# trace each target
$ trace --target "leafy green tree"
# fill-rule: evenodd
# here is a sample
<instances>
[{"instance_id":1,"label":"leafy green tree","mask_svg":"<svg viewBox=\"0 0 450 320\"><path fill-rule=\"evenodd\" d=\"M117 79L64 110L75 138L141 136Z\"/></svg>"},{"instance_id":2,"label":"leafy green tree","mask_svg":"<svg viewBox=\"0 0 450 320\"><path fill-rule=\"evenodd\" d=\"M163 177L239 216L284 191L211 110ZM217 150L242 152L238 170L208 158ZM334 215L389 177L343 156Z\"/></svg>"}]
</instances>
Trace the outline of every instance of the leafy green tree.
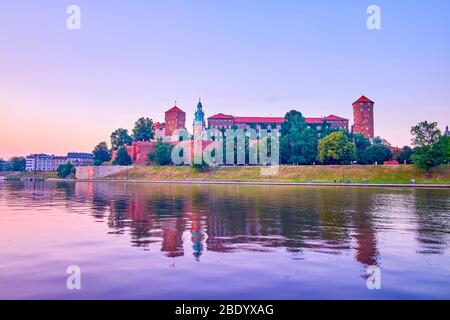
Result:
<instances>
[{"instance_id":1,"label":"leafy green tree","mask_svg":"<svg viewBox=\"0 0 450 320\"><path fill-rule=\"evenodd\" d=\"M418 147L420 148L416 148L414 153L412 156L412 160L414 164L415 165L420 168L429 171L433 168L438 166L444 163L444 161L439 153L436 153L436 150L432 147Z\"/></svg>"},{"instance_id":2,"label":"leafy green tree","mask_svg":"<svg viewBox=\"0 0 450 320\"><path fill-rule=\"evenodd\" d=\"M357 160L360 162L364 162L362 159L362 155L367 148L371 146L371 143L369 139L364 135L360 133L351 133L350 132L349 137L354 144L355 144L356 150Z\"/></svg>"},{"instance_id":3,"label":"leafy green tree","mask_svg":"<svg viewBox=\"0 0 450 320\"><path fill-rule=\"evenodd\" d=\"M24 172L26 168L26 159L23 157L13 157L9 160L12 171L15 171Z\"/></svg>"},{"instance_id":4,"label":"leafy green tree","mask_svg":"<svg viewBox=\"0 0 450 320\"><path fill-rule=\"evenodd\" d=\"M162 142L162 139L158 139L154 152L149 153L148 155L148 159L150 163L154 163L162 166L172 164L171 155L173 147L171 144Z\"/></svg>"},{"instance_id":5,"label":"leafy green tree","mask_svg":"<svg viewBox=\"0 0 450 320\"><path fill-rule=\"evenodd\" d=\"M437 127L437 123L435 122L428 123L427 121L424 121L412 127L410 132L413 137L412 140L413 145L417 147L430 147L439 141L442 135L441 131Z\"/></svg>"},{"instance_id":6,"label":"leafy green tree","mask_svg":"<svg viewBox=\"0 0 450 320\"><path fill-rule=\"evenodd\" d=\"M2 158L0 158L0 171L7 171L7 162Z\"/></svg>"},{"instance_id":7,"label":"leafy green tree","mask_svg":"<svg viewBox=\"0 0 450 320\"><path fill-rule=\"evenodd\" d=\"M299 111L292 110L286 114L285 121L282 125L281 129L280 150L281 163L300 164L310 164L317 160L317 147L319 139L317 130L312 128L308 128L303 116Z\"/></svg>"},{"instance_id":8,"label":"leafy green tree","mask_svg":"<svg viewBox=\"0 0 450 320\"><path fill-rule=\"evenodd\" d=\"M139 141L149 141L153 139L154 137L154 128L152 119L142 117L136 122L132 131L133 136L134 140Z\"/></svg>"},{"instance_id":9,"label":"leafy green tree","mask_svg":"<svg viewBox=\"0 0 450 320\"><path fill-rule=\"evenodd\" d=\"M403 163L410 164L412 163L411 155L412 156L414 152L411 147L405 146L402 151L397 158L397 159L400 164L405 164Z\"/></svg>"},{"instance_id":10,"label":"leafy green tree","mask_svg":"<svg viewBox=\"0 0 450 320\"><path fill-rule=\"evenodd\" d=\"M107 146L106 142L100 142L94 149L93 151L94 161L101 164L103 163L111 160L111 153Z\"/></svg>"},{"instance_id":11,"label":"leafy green tree","mask_svg":"<svg viewBox=\"0 0 450 320\"><path fill-rule=\"evenodd\" d=\"M320 161L324 163L349 163L352 161L356 160L356 147L350 140L342 131L338 131L331 134L321 139L318 146L319 152Z\"/></svg>"},{"instance_id":12,"label":"leafy green tree","mask_svg":"<svg viewBox=\"0 0 450 320\"><path fill-rule=\"evenodd\" d=\"M448 140L446 137L442 138L442 133L437 127L437 123L435 122L428 123L427 121L424 121L411 128L412 140L413 145L415 145L414 153L411 157L414 164L418 167L429 171L434 167L441 165L447 161L447 150L448 146L446 144Z\"/></svg>"},{"instance_id":13,"label":"leafy green tree","mask_svg":"<svg viewBox=\"0 0 450 320\"><path fill-rule=\"evenodd\" d=\"M113 162L114 165L121 165L125 166L130 165L132 164L132 160L129 154L128 153L127 148L124 146L123 146L118 149L116 157L114 161Z\"/></svg>"},{"instance_id":14,"label":"leafy green tree","mask_svg":"<svg viewBox=\"0 0 450 320\"><path fill-rule=\"evenodd\" d=\"M69 162L70 163L63 164L58 167L57 172L58 177L65 179L66 178L70 176L73 177L75 174L76 170L74 166L74 165Z\"/></svg>"},{"instance_id":15,"label":"leafy green tree","mask_svg":"<svg viewBox=\"0 0 450 320\"><path fill-rule=\"evenodd\" d=\"M414 164L418 167L429 171L433 168L441 165L450 162L450 136L442 136L439 141L431 146L427 146L421 147L416 148L412 156L412 160Z\"/></svg>"},{"instance_id":16,"label":"leafy green tree","mask_svg":"<svg viewBox=\"0 0 450 320\"><path fill-rule=\"evenodd\" d=\"M369 147L362 153L361 158L361 162L366 163L376 163L381 164L385 161L392 159L392 154L391 150L387 147L383 145L379 144L376 144Z\"/></svg>"},{"instance_id":17,"label":"leafy green tree","mask_svg":"<svg viewBox=\"0 0 450 320\"><path fill-rule=\"evenodd\" d=\"M443 158L443 163L450 163L450 136L442 136L438 143L435 144L434 148L437 153Z\"/></svg>"},{"instance_id":18,"label":"leafy green tree","mask_svg":"<svg viewBox=\"0 0 450 320\"><path fill-rule=\"evenodd\" d=\"M129 135L128 130L121 128L120 128L112 132L110 139L111 137L111 145L113 150L117 150L122 146L127 146L131 145L132 141L132 137Z\"/></svg>"},{"instance_id":19,"label":"leafy green tree","mask_svg":"<svg viewBox=\"0 0 450 320\"><path fill-rule=\"evenodd\" d=\"M104 163L102 161L98 160L94 160L93 165L96 166L100 166Z\"/></svg>"}]
</instances>

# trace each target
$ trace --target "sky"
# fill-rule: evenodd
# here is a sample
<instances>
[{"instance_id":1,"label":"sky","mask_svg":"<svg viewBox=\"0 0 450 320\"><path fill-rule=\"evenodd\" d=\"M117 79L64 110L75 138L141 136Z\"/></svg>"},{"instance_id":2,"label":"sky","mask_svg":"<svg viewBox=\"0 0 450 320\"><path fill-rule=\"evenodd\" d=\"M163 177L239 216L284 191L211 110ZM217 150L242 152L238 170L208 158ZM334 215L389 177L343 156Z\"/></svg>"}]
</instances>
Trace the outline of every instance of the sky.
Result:
<instances>
[{"instance_id":1,"label":"sky","mask_svg":"<svg viewBox=\"0 0 450 320\"><path fill-rule=\"evenodd\" d=\"M375 101L375 133L397 146L410 145L410 127L423 120L437 121L442 131L450 121L450 1L314 0L238 0L145 1L61 0L17 0L0 3L0 158L37 153L64 155L68 152L90 152L99 141L108 141L112 131L120 127L131 129L138 118L145 116L163 122L165 111L177 103L187 114L187 125L191 124L196 105L200 96L207 117L221 112L238 116L282 116L291 109L299 110L306 116L324 116L334 114L348 118L353 124L352 103L363 94ZM381 8L381 30L368 30L366 23L368 6L375 4ZM81 8L81 30L70 30L65 26L69 15L66 10L73 3Z\"/></svg>"}]
</instances>

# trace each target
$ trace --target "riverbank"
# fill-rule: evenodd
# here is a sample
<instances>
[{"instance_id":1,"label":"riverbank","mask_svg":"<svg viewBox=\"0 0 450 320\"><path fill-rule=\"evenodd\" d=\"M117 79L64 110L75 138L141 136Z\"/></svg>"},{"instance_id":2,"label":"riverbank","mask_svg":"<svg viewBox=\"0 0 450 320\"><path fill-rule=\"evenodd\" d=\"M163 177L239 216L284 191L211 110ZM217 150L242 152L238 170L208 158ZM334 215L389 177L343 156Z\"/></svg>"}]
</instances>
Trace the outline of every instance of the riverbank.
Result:
<instances>
[{"instance_id":1,"label":"riverbank","mask_svg":"<svg viewBox=\"0 0 450 320\"><path fill-rule=\"evenodd\" d=\"M289 184L314 184L333 185L338 184L359 185L411 185L411 180L415 179L416 184L433 185L450 185L450 165L443 166L430 173L421 170L411 165L383 166L367 166L353 165L351 166L280 166L277 174L272 176L261 175L261 167L244 166L240 167L216 167L204 172L188 167L175 167L171 166L161 167L154 166L134 167L109 175L99 180L125 180L129 181L168 182L196 183L200 182L223 183L232 183Z\"/></svg>"}]
</instances>

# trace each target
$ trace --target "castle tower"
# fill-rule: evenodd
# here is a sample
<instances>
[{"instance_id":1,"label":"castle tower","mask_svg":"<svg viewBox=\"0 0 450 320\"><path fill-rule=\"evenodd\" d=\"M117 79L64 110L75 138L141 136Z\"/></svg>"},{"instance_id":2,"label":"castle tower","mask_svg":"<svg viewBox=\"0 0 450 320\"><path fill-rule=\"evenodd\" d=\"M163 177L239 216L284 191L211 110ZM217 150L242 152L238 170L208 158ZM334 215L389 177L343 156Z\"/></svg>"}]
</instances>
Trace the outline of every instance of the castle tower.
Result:
<instances>
[{"instance_id":1,"label":"castle tower","mask_svg":"<svg viewBox=\"0 0 450 320\"><path fill-rule=\"evenodd\" d=\"M444 133L445 136L450 136L449 128L447 124L446 129Z\"/></svg>"},{"instance_id":2,"label":"castle tower","mask_svg":"<svg viewBox=\"0 0 450 320\"><path fill-rule=\"evenodd\" d=\"M201 136L202 136L204 131L205 131L206 125L204 115L203 107L200 98L199 100L196 111L194 116L193 127L193 131L194 135Z\"/></svg>"},{"instance_id":3,"label":"castle tower","mask_svg":"<svg viewBox=\"0 0 450 320\"><path fill-rule=\"evenodd\" d=\"M353 109L354 123L352 127L352 133L360 133L366 136L367 138L372 139L374 138L374 102L369 99L363 95L357 100L353 104Z\"/></svg>"},{"instance_id":4,"label":"castle tower","mask_svg":"<svg viewBox=\"0 0 450 320\"><path fill-rule=\"evenodd\" d=\"M175 106L165 112L165 133L167 136L171 136L174 130L179 129L185 129L185 125L186 113L179 108L175 105Z\"/></svg>"}]
</instances>

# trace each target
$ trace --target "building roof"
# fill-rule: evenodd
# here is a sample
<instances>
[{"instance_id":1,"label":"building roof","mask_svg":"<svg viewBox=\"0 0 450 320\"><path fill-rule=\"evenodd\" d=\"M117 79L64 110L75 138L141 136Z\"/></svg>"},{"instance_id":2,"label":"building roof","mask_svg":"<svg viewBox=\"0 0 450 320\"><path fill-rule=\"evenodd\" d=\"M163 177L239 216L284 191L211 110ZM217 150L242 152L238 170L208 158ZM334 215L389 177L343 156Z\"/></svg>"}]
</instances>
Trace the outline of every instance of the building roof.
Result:
<instances>
[{"instance_id":1,"label":"building roof","mask_svg":"<svg viewBox=\"0 0 450 320\"><path fill-rule=\"evenodd\" d=\"M45 157L49 158L53 157L52 155L44 154L40 153L42 154L31 154L26 157L27 158L43 157Z\"/></svg>"},{"instance_id":2,"label":"building roof","mask_svg":"<svg viewBox=\"0 0 450 320\"><path fill-rule=\"evenodd\" d=\"M70 158L74 158L89 159L93 159L93 155L90 153L68 153L67 157Z\"/></svg>"},{"instance_id":3,"label":"building roof","mask_svg":"<svg viewBox=\"0 0 450 320\"><path fill-rule=\"evenodd\" d=\"M234 117L236 123L280 123L280 124L284 122L284 118L282 117Z\"/></svg>"},{"instance_id":4,"label":"building roof","mask_svg":"<svg viewBox=\"0 0 450 320\"><path fill-rule=\"evenodd\" d=\"M165 128L165 123L155 122L154 124L154 128L157 129L161 129Z\"/></svg>"},{"instance_id":5,"label":"building roof","mask_svg":"<svg viewBox=\"0 0 450 320\"><path fill-rule=\"evenodd\" d=\"M366 102L374 103L374 102L366 97L367 96L362 95L359 99L354 102L353 104L357 103Z\"/></svg>"},{"instance_id":6,"label":"building roof","mask_svg":"<svg viewBox=\"0 0 450 320\"><path fill-rule=\"evenodd\" d=\"M222 114L224 113L220 113L215 115L214 115L208 118L209 119L234 119L234 116L230 115Z\"/></svg>"},{"instance_id":7,"label":"building roof","mask_svg":"<svg viewBox=\"0 0 450 320\"><path fill-rule=\"evenodd\" d=\"M282 117L235 117L231 115L228 115L221 113L215 115L208 118L208 120L213 119L234 119L234 123L256 123L254 124L263 123L273 123L282 124L286 120ZM311 124L320 124L327 120L331 121L336 120L348 121L348 119L344 118L335 115L331 115L325 118L321 117L309 117L305 118L306 123Z\"/></svg>"},{"instance_id":8,"label":"building roof","mask_svg":"<svg viewBox=\"0 0 450 320\"><path fill-rule=\"evenodd\" d=\"M343 120L348 121L348 119L337 116L332 114L333 115L330 115L324 118L326 120Z\"/></svg>"},{"instance_id":9,"label":"building roof","mask_svg":"<svg viewBox=\"0 0 450 320\"><path fill-rule=\"evenodd\" d=\"M310 117L306 117L308 118L305 118L305 122L309 124L322 124L322 122L326 119L324 118Z\"/></svg>"},{"instance_id":10,"label":"building roof","mask_svg":"<svg viewBox=\"0 0 450 320\"><path fill-rule=\"evenodd\" d=\"M185 113L185 112L176 106L175 106L171 108L164 113Z\"/></svg>"}]
</instances>

